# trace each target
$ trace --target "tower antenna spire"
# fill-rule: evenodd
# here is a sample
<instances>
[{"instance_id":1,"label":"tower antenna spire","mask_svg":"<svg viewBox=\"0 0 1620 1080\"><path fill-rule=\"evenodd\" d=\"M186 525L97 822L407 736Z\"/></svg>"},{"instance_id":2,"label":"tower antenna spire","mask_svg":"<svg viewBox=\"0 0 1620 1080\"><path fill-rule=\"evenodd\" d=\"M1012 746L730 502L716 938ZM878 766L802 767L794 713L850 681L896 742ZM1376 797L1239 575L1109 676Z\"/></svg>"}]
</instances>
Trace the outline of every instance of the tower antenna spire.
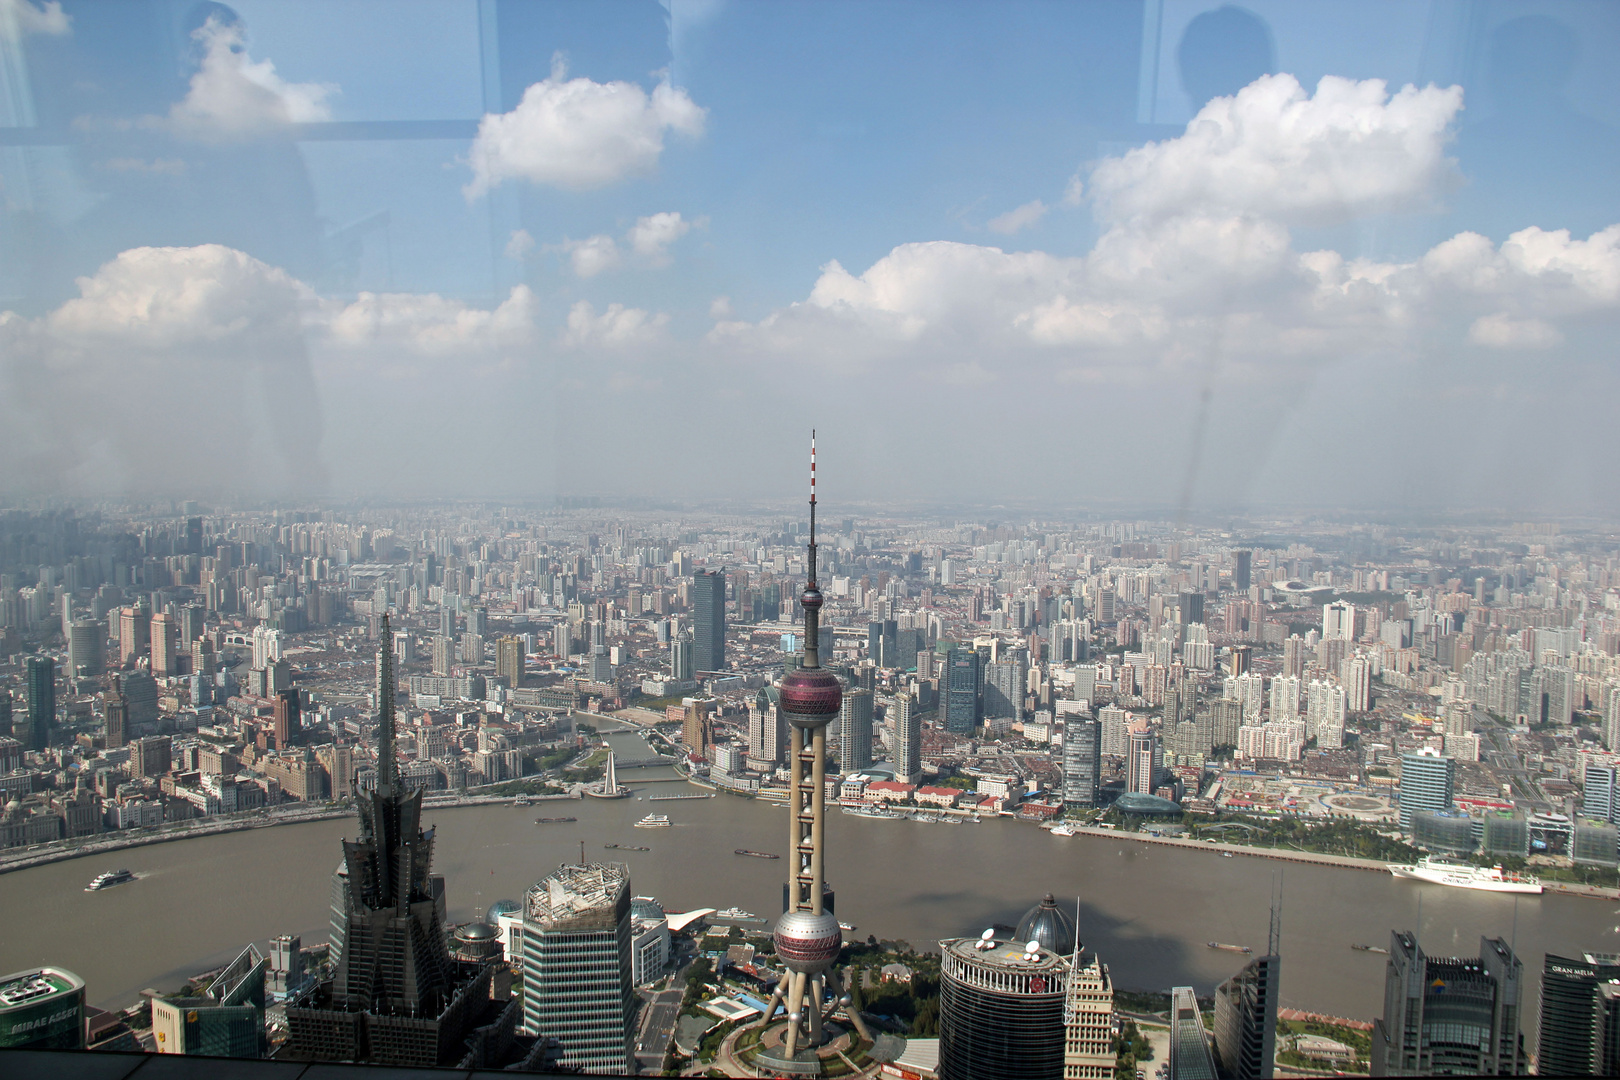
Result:
<instances>
[{"instance_id":1,"label":"tower antenna spire","mask_svg":"<svg viewBox=\"0 0 1620 1080\"><path fill-rule=\"evenodd\" d=\"M804 649L803 668L819 669L819 610L823 600L817 581L817 546L815 537L816 515L816 444L814 428L812 432L810 459L810 531L807 552L808 579L801 602L804 609Z\"/></svg>"}]
</instances>

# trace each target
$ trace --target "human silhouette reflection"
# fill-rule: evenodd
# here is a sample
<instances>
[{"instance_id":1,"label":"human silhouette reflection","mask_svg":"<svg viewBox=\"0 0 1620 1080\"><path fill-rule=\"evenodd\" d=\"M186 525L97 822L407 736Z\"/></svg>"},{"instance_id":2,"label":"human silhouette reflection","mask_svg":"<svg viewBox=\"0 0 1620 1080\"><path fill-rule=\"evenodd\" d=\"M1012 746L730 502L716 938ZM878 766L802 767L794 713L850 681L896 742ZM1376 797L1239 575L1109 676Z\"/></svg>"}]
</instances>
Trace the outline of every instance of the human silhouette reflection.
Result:
<instances>
[{"instance_id":1,"label":"human silhouette reflection","mask_svg":"<svg viewBox=\"0 0 1620 1080\"><path fill-rule=\"evenodd\" d=\"M1269 25L1259 15L1231 4L1219 8L1201 13L1189 22L1178 45L1177 60L1181 83L1194 115L1212 98L1233 95L1262 75L1274 73L1276 69L1275 46Z\"/></svg>"},{"instance_id":2,"label":"human silhouette reflection","mask_svg":"<svg viewBox=\"0 0 1620 1080\"><path fill-rule=\"evenodd\" d=\"M1492 30L1484 60L1482 93L1471 86L1456 148L1460 164L1470 183L1457 197L1458 224L1500 239L1531 224L1551 229L1567 228L1580 237L1620 221L1615 177L1620 174L1620 141L1614 128L1584 114L1569 97L1568 84L1582 50L1576 31L1553 17L1539 13L1508 20Z\"/></svg>"}]
</instances>

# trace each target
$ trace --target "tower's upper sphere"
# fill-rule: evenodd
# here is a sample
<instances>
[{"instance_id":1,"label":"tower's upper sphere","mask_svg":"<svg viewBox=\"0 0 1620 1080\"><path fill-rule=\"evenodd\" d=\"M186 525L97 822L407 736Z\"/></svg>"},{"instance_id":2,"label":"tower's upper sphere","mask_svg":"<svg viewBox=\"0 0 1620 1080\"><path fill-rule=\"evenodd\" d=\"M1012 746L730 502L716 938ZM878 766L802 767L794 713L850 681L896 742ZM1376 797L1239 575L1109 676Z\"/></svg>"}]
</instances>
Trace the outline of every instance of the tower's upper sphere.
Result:
<instances>
[{"instance_id":1,"label":"tower's upper sphere","mask_svg":"<svg viewBox=\"0 0 1620 1080\"><path fill-rule=\"evenodd\" d=\"M819 669L798 669L786 674L780 684L779 711L794 725L800 727L818 727L826 724L839 715L842 695L839 681L830 671Z\"/></svg>"},{"instance_id":2,"label":"tower's upper sphere","mask_svg":"<svg viewBox=\"0 0 1620 1080\"><path fill-rule=\"evenodd\" d=\"M801 603L804 608L811 610L819 610L823 603L823 595L815 584L809 584L801 597Z\"/></svg>"}]
</instances>

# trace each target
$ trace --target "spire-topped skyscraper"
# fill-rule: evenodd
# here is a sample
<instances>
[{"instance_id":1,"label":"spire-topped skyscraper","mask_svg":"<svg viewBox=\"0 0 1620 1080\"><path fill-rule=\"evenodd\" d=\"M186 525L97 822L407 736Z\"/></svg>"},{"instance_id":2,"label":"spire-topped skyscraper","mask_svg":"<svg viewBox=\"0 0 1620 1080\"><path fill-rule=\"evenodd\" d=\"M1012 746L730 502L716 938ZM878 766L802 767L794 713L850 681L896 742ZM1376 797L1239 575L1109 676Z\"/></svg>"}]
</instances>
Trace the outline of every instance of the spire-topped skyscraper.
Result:
<instances>
[{"instance_id":1,"label":"spire-topped skyscraper","mask_svg":"<svg viewBox=\"0 0 1620 1080\"><path fill-rule=\"evenodd\" d=\"M287 1008L292 1057L423 1066L455 1064L471 1060L482 1066L484 1049L465 1042L474 1027L494 1022L509 1033L517 1021L514 1002L491 1002L492 967L455 961L446 948L444 880L431 872L434 831L421 826L422 788L403 789L394 759L395 679L389 619L381 619L377 694L378 758L374 791L354 792L360 819L360 838L343 842L344 858L334 876L332 927L333 978L319 987L312 1007Z\"/></svg>"},{"instance_id":2,"label":"spire-topped skyscraper","mask_svg":"<svg viewBox=\"0 0 1620 1080\"><path fill-rule=\"evenodd\" d=\"M839 921L824 905L825 830L824 805L827 726L839 716L842 694L838 678L819 664L819 612L824 600L818 586L815 536L816 492L815 438L812 431L810 470L810 533L808 547L808 579L800 601L804 611L804 653L802 666L784 676L780 685L779 713L791 726L789 807L792 872L787 910L779 920L773 934L777 953L789 971L777 987L765 1015L768 1023L780 1001L786 1008L789 1022L781 1048L781 1059L793 1060L799 1047L812 1048L824 1041L824 1024L841 1003L848 1008L851 999L842 996L837 973L831 970L842 949ZM848 1014L863 1037L870 1038L858 1014L851 1007ZM822 1011L829 986L834 994L834 1002Z\"/></svg>"}]
</instances>

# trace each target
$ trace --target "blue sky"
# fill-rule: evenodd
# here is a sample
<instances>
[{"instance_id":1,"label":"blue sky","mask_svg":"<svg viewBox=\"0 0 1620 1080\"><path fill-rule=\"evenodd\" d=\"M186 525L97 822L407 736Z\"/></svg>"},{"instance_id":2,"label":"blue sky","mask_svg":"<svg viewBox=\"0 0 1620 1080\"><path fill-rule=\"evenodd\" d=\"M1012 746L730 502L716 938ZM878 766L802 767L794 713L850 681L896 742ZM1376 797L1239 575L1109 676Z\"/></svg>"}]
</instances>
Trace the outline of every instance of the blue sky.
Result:
<instances>
[{"instance_id":1,"label":"blue sky","mask_svg":"<svg viewBox=\"0 0 1620 1080\"><path fill-rule=\"evenodd\" d=\"M1047 3L549 3L508 0L242 0L228 9L167 0L0 2L0 55L7 77L0 127L34 133L0 145L6 212L0 294L13 389L66 408L60 372L112 370L125 404L160 411L173 393L139 401L157 375L217 389L188 409L200 435L237 444L201 479L153 448L93 425L71 438L23 418L7 452L19 490L203 486L251 492L606 492L686 497L774 491L811 420L843 446L851 497L1189 505L1212 510L1279 503L1614 508L1613 450L1577 452L1548 484L1498 432L1561 439L1578 404L1614 389L1614 365L1601 343L1613 326L1620 161L1620 8L1608 3L1253 3L1234 8L1189 0ZM432 426L483 430L491 465L422 455L408 478L346 419L381 400L408 447ZM159 302L196 295L199 276L228 313ZM282 424L215 420L237 413L298 415ZM1460 424L1484 439L1414 437ZM1324 424L1359 436L1320 446ZM158 349L132 377L129 350ZM343 138L321 137L325 124L359 123Z\"/></svg>"}]
</instances>

